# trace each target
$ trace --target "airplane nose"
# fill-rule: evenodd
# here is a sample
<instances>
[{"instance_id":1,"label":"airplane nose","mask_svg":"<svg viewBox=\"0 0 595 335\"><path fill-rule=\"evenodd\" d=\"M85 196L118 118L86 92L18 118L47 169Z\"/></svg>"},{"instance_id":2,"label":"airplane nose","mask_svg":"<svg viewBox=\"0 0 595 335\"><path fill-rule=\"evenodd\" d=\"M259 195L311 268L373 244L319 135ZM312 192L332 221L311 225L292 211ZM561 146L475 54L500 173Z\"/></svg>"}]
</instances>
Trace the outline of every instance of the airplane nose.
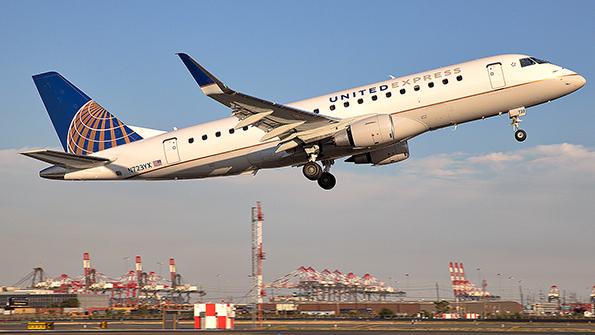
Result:
<instances>
[{"instance_id":1,"label":"airplane nose","mask_svg":"<svg viewBox=\"0 0 595 335\"><path fill-rule=\"evenodd\" d=\"M575 77L575 85L579 86L576 88L582 88L586 83L586 79L582 76L578 74Z\"/></svg>"},{"instance_id":2,"label":"airplane nose","mask_svg":"<svg viewBox=\"0 0 595 335\"><path fill-rule=\"evenodd\" d=\"M570 73L560 78L565 84L568 88L572 89L572 91L575 91L583 87L586 83L586 79L582 76L579 74L575 72L570 72Z\"/></svg>"}]
</instances>

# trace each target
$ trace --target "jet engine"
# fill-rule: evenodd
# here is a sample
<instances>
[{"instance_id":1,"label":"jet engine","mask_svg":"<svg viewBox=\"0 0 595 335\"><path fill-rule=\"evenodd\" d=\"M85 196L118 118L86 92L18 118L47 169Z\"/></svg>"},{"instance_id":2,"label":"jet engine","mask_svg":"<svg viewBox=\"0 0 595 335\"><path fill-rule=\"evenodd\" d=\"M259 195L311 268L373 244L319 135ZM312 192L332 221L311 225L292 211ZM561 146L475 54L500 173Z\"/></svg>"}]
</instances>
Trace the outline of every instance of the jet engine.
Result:
<instances>
[{"instance_id":1,"label":"jet engine","mask_svg":"<svg viewBox=\"0 0 595 335\"><path fill-rule=\"evenodd\" d=\"M354 155L347 159L346 162L352 162L356 164L363 164L384 165L398 162L409 158L409 153L408 144L405 140L404 142L400 142L390 146L380 149L362 154Z\"/></svg>"},{"instance_id":2,"label":"jet engine","mask_svg":"<svg viewBox=\"0 0 595 335\"><path fill-rule=\"evenodd\" d=\"M378 114L353 123L346 128L336 133L334 137L334 141L337 146L345 147L348 146L356 148L361 148L378 146L408 139L424 132L429 129L426 125L408 118L388 115L389 114Z\"/></svg>"}]
</instances>

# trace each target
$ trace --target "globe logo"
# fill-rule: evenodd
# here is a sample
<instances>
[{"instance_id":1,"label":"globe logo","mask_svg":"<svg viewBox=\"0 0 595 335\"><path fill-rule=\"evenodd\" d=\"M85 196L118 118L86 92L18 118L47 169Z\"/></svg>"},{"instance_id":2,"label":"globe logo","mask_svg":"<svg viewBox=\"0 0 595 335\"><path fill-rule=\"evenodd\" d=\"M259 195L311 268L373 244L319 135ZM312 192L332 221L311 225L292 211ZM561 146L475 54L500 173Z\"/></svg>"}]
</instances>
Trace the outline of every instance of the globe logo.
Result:
<instances>
[{"instance_id":1,"label":"globe logo","mask_svg":"<svg viewBox=\"0 0 595 335\"><path fill-rule=\"evenodd\" d=\"M68 148L68 152L79 155L86 155L120 145L130 143L137 140L142 139L142 137L125 125L100 105L91 99L77 111L70 125L67 138Z\"/></svg>"}]
</instances>

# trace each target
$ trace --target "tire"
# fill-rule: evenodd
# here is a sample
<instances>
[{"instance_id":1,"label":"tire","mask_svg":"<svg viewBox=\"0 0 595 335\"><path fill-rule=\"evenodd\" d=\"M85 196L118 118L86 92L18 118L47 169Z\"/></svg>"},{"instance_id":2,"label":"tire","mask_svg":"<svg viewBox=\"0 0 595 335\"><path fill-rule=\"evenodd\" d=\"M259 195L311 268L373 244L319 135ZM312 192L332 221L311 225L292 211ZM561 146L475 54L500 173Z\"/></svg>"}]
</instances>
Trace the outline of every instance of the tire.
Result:
<instances>
[{"instance_id":1,"label":"tire","mask_svg":"<svg viewBox=\"0 0 595 335\"><path fill-rule=\"evenodd\" d=\"M329 190L333 188L336 184L336 178L331 173L327 172L323 172L318 180L318 183L320 187L326 190Z\"/></svg>"},{"instance_id":2,"label":"tire","mask_svg":"<svg viewBox=\"0 0 595 335\"><path fill-rule=\"evenodd\" d=\"M526 132L524 130L520 129L515 132L515 138L518 142L522 142L526 140L527 136Z\"/></svg>"},{"instance_id":3,"label":"tire","mask_svg":"<svg viewBox=\"0 0 595 335\"><path fill-rule=\"evenodd\" d=\"M303 173L306 178L312 181L317 180L318 180L323 173L322 167L318 164L315 162L307 162L303 167Z\"/></svg>"}]
</instances>

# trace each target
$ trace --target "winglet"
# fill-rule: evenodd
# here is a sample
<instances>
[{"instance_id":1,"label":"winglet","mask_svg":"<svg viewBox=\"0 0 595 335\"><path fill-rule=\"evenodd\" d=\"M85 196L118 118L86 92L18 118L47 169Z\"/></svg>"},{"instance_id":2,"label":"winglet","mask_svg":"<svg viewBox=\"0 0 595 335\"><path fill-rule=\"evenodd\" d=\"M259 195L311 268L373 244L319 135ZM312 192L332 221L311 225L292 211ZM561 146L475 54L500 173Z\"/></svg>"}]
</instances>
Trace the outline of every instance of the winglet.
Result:
<instances>
[{"instance_id":1,"label":"winglet","mask_svg":"<svg viewBox=\"0 0 595 335\"><path fill-rule=\"evenodd\" d=\"M206 95L217 94L221 94L227 92L231 90L218 79L187 54L183 53L176 53L180 58L191 74L201 89Z\"/></svg>"}]
</instances>

